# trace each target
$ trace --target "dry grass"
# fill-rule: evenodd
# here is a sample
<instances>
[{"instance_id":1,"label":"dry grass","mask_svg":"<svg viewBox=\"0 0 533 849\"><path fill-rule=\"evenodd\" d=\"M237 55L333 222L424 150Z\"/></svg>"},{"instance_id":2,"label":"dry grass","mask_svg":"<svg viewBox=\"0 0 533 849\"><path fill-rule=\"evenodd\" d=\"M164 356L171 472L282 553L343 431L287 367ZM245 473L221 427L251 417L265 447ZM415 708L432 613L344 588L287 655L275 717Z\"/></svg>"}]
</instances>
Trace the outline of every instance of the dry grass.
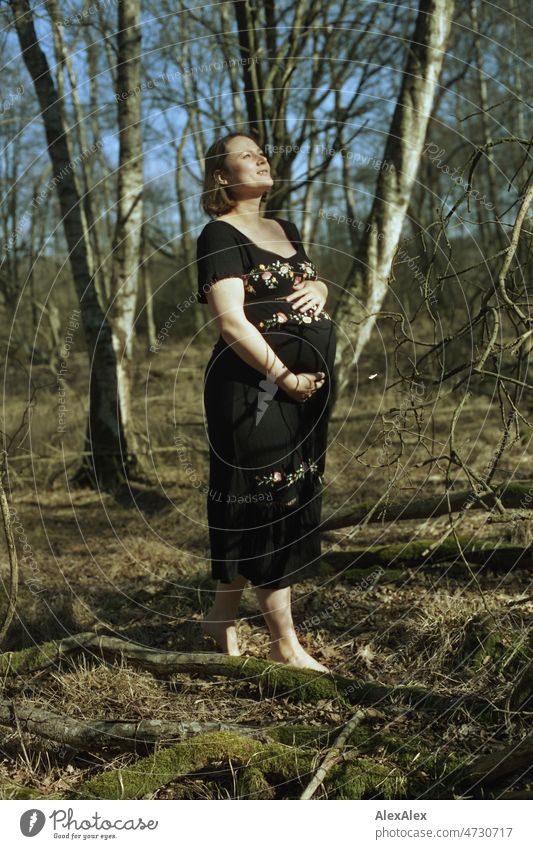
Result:
<instances>
[{"instance_id":1,"label":"dry grass","mask_svg":"<svg viewBox=\"0 0 533 849\"><path fill-rule=\"evenodd\" d=\"M17 621L10 631L6 648L17 649L98 626L124 637L161 649L211 651L213 645L200 634L199 620L209 604L214 584L210 577L204 495L196 486L175 452L154 452L149 459L153 490L134 492L134 504L116 502L109 494L71 489L62 468L59 436L55 429L55 390L44 370L29 433L18 442L17 457L31 449L36 457L55 452L58 459L34 464L22 460L13 462L12 496L38 568L33 574L23 567ZM393 685L413 683L442 692L470 692L499 701L509 693L527 651L533 613L530 602L508 607L529 591L531 576L517 570L458 574L438 567L410 570L356 593L346 574L297 584L293 591L295 623L305 623L300 641L334 672ZM61 672L50 670L4 683L4 698L14 698L82 719L118 718L136 720L144 717L258 723L305 718L308 723L338 725L350 714L335 703L301 705L286 699L261 699L253 681L236 683L225 679L200 680L183 674L165 682L126 666L110 666L79 659ZM175 435L182 435L198 480L207 483L208 453L201 406L203 365L210 350L188 349L179 367L181 354L165 349L151 362L139 365L136 411L139 432L148 434L152 448L172 448ZM352 499L369 501L379 496L390 478L386 468L367 468L353 457L378 435L380 426L373 411L399 405L399 395L380 399L377 387L363 376L357 403L336 408L330 429L324 514ZM2 729L1 777L50 795L66 793L102 767L133 763L134 754L77 754L19 731ZM375 717L376 729L385 726L411 739L422 733L427 744L462 752L483 751L520 733L520 723L493 729L472 721L422 717L393 708ZM431 521L376 525L324 534L323 550L348 551L355 546L440 537L447 517ZM484 468L500 433L497 412L484 399L475 399L466 410L461 432L475 453L477 469ZM443 469L416 465L428 455L412 436L403 464L409 468L394 489L413 496L441 491ZM234 798L235 780L225 768L223 775L180 779L157 792L154 798ZM239 628L243 654L266 658L269 639L251 588L243 594ZM84 421L84 361L80 356L69 387L72 411L63 450L74 451L83 444ZM472 512L460 530L462 535L496 539L505 535L505 527L488 525L485 515ZM526 478L531 459L527 440L506 457L501 474ZM500 645L480 657L475 626L488 611ZM445 409L436 419L432 450L445 442L450 415ZM25 402L21 394L10 413L13 428ZM376 463L383 443L378 441L364 461ZM39 580L40 594L31 593L28 579ZM370 352L366 371L377 371Z\"/></svg>"}]
</instances>

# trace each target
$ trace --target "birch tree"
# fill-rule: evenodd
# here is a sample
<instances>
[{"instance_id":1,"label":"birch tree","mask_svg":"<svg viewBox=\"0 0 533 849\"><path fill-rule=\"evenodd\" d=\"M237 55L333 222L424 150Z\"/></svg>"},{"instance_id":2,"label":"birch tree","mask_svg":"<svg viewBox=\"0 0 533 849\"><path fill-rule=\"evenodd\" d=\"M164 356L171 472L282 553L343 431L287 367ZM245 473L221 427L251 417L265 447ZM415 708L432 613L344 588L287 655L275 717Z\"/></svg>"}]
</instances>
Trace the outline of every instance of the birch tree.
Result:
<instances>
[{"instance_id":1,"label":"birch tree","mask_svg":"<svg viewBox=\"0 0 533 849\"><path fill-rule=\"evenodd\" d=\"M117 378L122 422L130 454L137 455L137 440L131 412L131 391L133 376L133 346L135 317L137 302L143 209L142 196L143 184L141 120L141 99L138 86L140 82L140 0L129 0L118 5L118 37L117 77L119 144L118 190L116 226L112 254L112 301L110 309L114 346L117 359Z\"/></svg>"},{"instance_id":2,"label":"birch tree","mask_svg":"<svg viewBox=\"0 0 533 849\"><path fill-rule=\"evenodd\" d=\"M397 249L405 216L418 168L449 36L455 0L421 0L415 27L404 67L401 90L392 119L377 183L376 192L360 246L357 266L350 290L337 311L336 319L344 333L339 333L336 364L339 394L346 391L361 354L371 335L379 311L386 297L393 259Z\"/></svg>"}]
</instances>

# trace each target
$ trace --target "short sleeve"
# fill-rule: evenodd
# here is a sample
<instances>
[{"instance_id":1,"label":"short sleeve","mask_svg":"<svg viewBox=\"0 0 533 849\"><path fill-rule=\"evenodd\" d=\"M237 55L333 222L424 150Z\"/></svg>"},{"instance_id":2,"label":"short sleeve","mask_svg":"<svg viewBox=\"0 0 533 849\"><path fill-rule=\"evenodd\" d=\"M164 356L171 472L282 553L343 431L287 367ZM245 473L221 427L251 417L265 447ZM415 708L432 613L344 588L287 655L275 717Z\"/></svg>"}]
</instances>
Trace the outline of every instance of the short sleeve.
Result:
<instances>
[{"instance_id":1,"label":"short sleeve","mask_svg":"<svg viewBox=\"0 0 533 849\"><path fill-rule=\"evenodd\" d=\"M197 240L197 248L196 255L198 282L197 302L207 304L206 293L215 281L228 277L246 277L246 272L241 247L236 238L229 228L222 226L217 226L217 221L212 221L205 226Z\"/></svg>"},{"instance_id":2,"label":"short sleeve","mask_svg":"<svg viewBox=\"0 0 533 849\"><path fill-rule=\"evenodd\" d=\"M300 233L297 226L291 221L285 220L291 241L301 244L302 241Z\"/></svg>"}]
</instances>

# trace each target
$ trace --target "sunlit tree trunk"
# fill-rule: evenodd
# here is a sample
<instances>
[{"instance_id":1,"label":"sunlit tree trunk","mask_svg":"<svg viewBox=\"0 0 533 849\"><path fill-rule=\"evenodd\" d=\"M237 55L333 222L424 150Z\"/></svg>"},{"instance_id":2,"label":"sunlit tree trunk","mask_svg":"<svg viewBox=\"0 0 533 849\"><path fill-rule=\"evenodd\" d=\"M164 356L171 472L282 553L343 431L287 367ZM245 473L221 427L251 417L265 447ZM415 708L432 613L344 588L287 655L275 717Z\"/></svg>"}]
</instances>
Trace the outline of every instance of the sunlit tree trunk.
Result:
<instances>
[{"instance_id":1,"label":"sunlit tree trunk","mask_svg":"<svg viewBox=\"0 0 533 849\"><path fill-rule=\"evenodd\" d=\"M131 0L118 6L118 21L117 90L118 96L119 152L117 214L112 254L111 297L110 313L114 346L117 359L117 376L122 422L132 460L138 463L137 450L137 437L132 417L131 400L133 373L133 345L138 292L140 251L143 209L142 197L143 189L143 167L141 126L140 59L141 31L140 26L140 0ZM124 97L122 93L134 92Z\"/></svg>"},{"instance_id":2,"label":"sunlit tree trunk","mask_svg":"<svg viewBox=\"0 0 533 849\"><path fill-rule=\"evenodd\" d=\"M156 328L154 316L154 307L151 274L148 261L148 247L146 237L146 224L143 224L141 238L140 275L140 281L145 300L145 311L148 347L156 346Z\"/></svg>"},{"instance_id":3,"label":"sunlit tree trunk","mask_svg":"<svg viewBox=\"0 0 533 849\"><path fill-rule=\"evenodd\" d=\"M369 339L388 290L388 282L393 259L397 249L407 208L418 169L435 92L444 59L454 8L454 0L421 0L413 37L409 47L403 75L401 89L392 120L383 158L385 163L379 174L374 201L361 242L355 274L348 297L344 299L335 317L345 332L339 333L336 364L339 394L343 393L349 385L362 352Z\"/></svg>"}]
</instances>

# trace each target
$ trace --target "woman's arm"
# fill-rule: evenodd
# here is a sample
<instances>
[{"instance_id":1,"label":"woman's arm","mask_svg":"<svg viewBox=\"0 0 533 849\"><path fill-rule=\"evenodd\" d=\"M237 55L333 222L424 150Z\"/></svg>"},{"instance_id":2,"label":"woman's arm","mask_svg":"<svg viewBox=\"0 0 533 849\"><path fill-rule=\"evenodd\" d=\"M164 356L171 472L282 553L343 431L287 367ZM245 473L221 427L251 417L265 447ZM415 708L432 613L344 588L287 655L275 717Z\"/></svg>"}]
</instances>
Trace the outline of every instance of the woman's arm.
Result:
<instances>
[{"instance_id":1,"label":"woman's arm","mask_svg":"<svg viewBox=\"0 0 533 849\"><path fill-rule=\"evenodd\" d=\"M274 380L276 384L285 390L295 390L298 385L298 379L277 356L258 329L246 318L243 307L244 303L244 291L242 279L237 277L230 277L215 282L206 294L210 310L217 321L220 335L247 364Z\"/></svg>"}]
</instances>

